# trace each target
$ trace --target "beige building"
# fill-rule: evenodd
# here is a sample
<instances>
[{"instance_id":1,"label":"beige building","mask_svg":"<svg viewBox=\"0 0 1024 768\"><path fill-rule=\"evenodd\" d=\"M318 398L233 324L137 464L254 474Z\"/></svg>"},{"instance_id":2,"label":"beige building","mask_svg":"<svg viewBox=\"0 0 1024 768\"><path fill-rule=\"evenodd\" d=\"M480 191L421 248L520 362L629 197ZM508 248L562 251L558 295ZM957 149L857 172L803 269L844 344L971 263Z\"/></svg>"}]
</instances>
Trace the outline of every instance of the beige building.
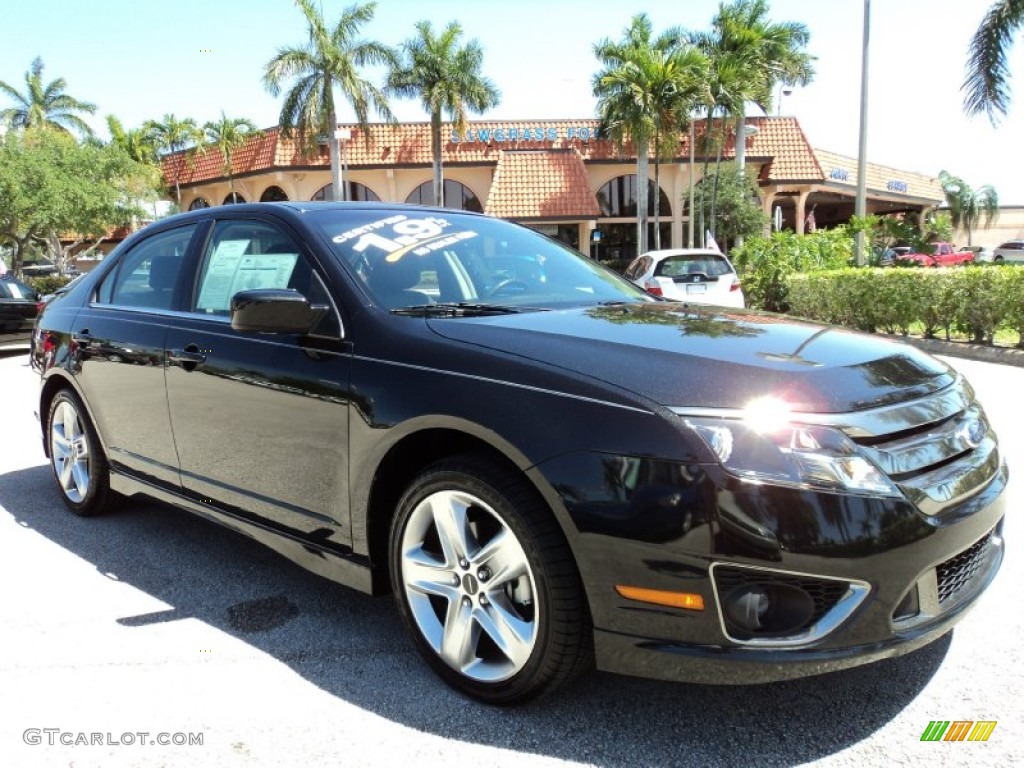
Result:
<instances>
[{"instance_id":1,"label":"beige building","mask_svg":"<svg viewBox=\"0 0 1024 768\"><path fill-rule=\"evenodd\" d=\"M612 141L599 136L596 119L548 121L474 121L461 136L447 128L444 144L445 205L515 220L562 239L602 260L633 258L636 250L636 193L635 154L630 146L621 151ZM807 224L826 227L850 220L856 193L856 160L812 148L793 117L755 117L747 120L746 162L756 173L763 209L770 215L781 215L782 225L802 234ZM163 171L169 186L181 185L183 210L244 201L305 200L329 198L330 172L326 143L309 155L276 127L258 133L232 156L233 198L218 150L201 151L190 160L182 153L164 158ZM432 203L429 124L423 123L344 126L343 159L348 199ZM703 156L705 121L696 122L693 167L687 135L680 135L672 159L661 162L658 216L662 247L686 247L688 230L687 190L699 178L707 160L712 168L716 159ZM868 213L922 212L936 207L943 198L936 178L870 163L868 167ZM650 244L654 244L655 195L650 194ZM728 136L723 158L734 157L733 135Z\"/></svg>"}]
</instances>

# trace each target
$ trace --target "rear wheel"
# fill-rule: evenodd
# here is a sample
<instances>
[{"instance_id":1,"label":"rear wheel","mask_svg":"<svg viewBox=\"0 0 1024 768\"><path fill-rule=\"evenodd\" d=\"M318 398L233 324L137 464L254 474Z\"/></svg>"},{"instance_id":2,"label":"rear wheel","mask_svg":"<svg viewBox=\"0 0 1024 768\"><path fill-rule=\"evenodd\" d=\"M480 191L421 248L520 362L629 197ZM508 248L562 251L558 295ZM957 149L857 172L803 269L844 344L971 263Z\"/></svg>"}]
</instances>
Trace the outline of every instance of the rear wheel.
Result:
<instances>
[{"instance_id":1,"label":"rear wheel","mask_svg":"<svg viewBox=\"0 0 1024 768\"><path fill-rule=\"evenodd\" d=\"M57 393L51 404L48 421L48 434L50 461L55 481L65 504L74 513L81 516L93 516L106 511L111 499L108 465L95 431L79 399L72 391L65 389Z\"/></svg>"},{"instance_id":2,"label":"rear wheel","mask_svg":"<svg viewBox=\"0 0 1024 768\"><path fill-rule=\"evenodd\" d=\"M505 705L521 703L551 690L588 665L590 632L580 580L568 546L550 511L520 476L494 463L471 456L438 462L420 475L404 493L391 529L391 577L400 614L420 653L444 680L459 690L487 703Z\"/></svg>"}]
</instances>

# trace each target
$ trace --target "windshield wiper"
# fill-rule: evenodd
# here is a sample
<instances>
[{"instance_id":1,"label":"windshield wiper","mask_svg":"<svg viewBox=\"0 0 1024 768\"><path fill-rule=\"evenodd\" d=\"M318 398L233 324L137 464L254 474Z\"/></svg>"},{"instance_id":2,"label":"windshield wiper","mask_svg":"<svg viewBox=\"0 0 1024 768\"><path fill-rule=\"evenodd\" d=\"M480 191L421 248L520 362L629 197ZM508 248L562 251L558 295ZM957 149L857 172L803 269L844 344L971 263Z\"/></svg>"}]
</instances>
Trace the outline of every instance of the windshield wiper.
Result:
<instances>
[{"instance_id":1,"label":"windshield wiper","mask_svg":"<svg viewBox=\"0 0 1024 768\"><path fill-rule=\"evenodd\" d=\"M433 317L453 317L506 314L513 314L521 312L521 309L505 305L462 302L440 302L435 303L402 307L392 309L390 313L398 315Z\"/></svg>"}]
</instances>

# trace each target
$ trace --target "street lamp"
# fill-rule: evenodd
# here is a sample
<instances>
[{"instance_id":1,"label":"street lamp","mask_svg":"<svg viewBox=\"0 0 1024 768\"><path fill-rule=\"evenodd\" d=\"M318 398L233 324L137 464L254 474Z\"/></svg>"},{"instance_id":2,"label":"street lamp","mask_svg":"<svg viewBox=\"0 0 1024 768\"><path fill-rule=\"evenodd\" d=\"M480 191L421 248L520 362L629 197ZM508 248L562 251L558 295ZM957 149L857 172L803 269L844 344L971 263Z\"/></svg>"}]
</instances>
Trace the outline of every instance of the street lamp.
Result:
<instances>
[{"instance_id":1,"label":"street lamp","mask_svg":"<svg viewBox=\"0 0 1024 768\"><path fill-rule=\"evenodd\" d=\"M793 94L793 88L786 86L780 86L780 92L776 108L776 117L781 116L782 110L781 111L783 97L787 97Z\"/></svg>"},{"instance_id":2,"label":"street lamp","mask_svg":"<svg viewBox=\"0 0 1024 768\"><path fill-rule=\"evenodd\" d=\"M858 169L857 189L855 207L855 215L862 219L866 216L866 168L867 134L868 76L868 61L870 21L870 0L864 0L864 9L860 109ZM855 263L862 267L865 263L864 231L858 231L855 240Z\"/></svg>"}]
</instances>

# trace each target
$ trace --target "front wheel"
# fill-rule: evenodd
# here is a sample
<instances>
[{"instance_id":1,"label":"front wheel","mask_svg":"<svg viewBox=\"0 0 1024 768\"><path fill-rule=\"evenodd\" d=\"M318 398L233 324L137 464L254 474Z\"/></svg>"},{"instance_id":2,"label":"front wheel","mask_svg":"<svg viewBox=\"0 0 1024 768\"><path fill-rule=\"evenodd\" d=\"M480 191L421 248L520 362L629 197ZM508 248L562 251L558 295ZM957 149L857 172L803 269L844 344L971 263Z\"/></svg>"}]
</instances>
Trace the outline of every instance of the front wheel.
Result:
<instances>
[{"instance_id":1,"label":"front wheel","mask_svg":"<svg viewBox=\"0 0 1024 768\"><path fill-rule=\"evenodd\" d=\"M69 390L65 389L57 393L52 402L49 413L47 434L51 468L63 501L70 510L79 516L92 516L104 512L110 502L109 473L107 462L95 431L78 397Z\"/></svg>"},{"instance_id":2,"label":"front wheel","mask_svg":"<svg viewBox=\"0 0 1024 768\"><path fill-rule=\"evenodd\" d=\"M564 537L550 511L520 476L490 461L470 456L439 462L420 474L403 495L391 530L391 575L399 612L418 649L436 673L455 688L486 703L504 705L522 703L557 687L589 662L590 629L580 579Z\"/></svg>"}]
</instances>

